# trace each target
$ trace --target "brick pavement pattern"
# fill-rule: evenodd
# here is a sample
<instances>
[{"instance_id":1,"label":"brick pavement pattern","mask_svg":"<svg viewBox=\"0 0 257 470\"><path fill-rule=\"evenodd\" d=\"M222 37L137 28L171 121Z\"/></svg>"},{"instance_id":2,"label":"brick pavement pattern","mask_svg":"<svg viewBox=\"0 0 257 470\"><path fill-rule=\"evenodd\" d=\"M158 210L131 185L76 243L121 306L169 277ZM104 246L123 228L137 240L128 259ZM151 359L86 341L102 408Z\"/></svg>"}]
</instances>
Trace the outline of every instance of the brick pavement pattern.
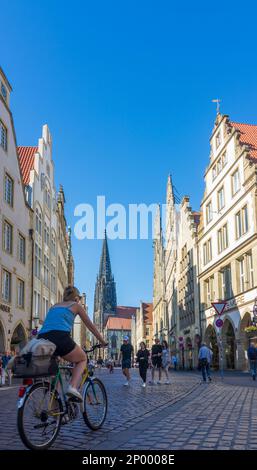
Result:
<instances>
[{"instance_id":1,"label":"brick pavement pattern","mask_svg":"<svg viewBox=\"0 0 257 470\"><path fill-rule=\"evenodd\" d=\"M152 449L156 450L197 449L257 449L257 389L246 381L241 385L244 378L236 385L220 381L216 378L212 384L200 384L200 378L199 374L181 373L171 373L172 385L149 386L145 389L141 389L138 371L134 370L131 386L126 389L123 385L124 381L120 370L116 370L114 375L109 375L106 370L101 370L98 374L106 385L109 403L109 408L106 421L102 429L96 432L91 431L86 427L82 418L68 425L62 427L59 435L52 448L69 450L76 449L86 450L133 449ZM16 416L17 386L7 390L0 389L0 449L24 449L16 429Z\"/></svg>"}]
</instances>

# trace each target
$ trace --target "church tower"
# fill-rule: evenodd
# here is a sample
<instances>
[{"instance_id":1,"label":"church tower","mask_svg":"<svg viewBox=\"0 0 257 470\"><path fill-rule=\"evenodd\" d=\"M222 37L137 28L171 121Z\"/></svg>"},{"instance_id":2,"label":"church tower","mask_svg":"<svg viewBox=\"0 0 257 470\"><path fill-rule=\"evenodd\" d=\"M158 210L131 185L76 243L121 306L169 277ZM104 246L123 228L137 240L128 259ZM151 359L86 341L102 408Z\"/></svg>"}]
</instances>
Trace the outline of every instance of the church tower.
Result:
<instances>
[{"instance_id":1,"label":"church tower","mask_svg":"<svg viewBox=\"0 0 257 470\"><path fill-rule=\"evenodd\" d=\"M107 239L107 235L105 230L105 236L104 236L99 272L97 278L95 290L94 305L94 322L97 327L102 334L105 323L105 321L109 315L115 315L116 313L117 302L116 291L116 285L112 274L110 258Z\"/></svg>"}]
</instances>

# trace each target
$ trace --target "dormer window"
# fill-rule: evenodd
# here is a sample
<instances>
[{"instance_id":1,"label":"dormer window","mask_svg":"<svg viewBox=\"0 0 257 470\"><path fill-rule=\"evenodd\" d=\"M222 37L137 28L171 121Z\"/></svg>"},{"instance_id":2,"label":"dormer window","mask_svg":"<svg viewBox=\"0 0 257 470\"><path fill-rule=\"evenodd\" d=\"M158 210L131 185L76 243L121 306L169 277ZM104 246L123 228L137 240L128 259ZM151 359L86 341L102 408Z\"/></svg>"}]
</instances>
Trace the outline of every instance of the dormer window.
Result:
<instances>
[{"instance_id":1,"label":"dormer window","mask_svg":"<svg viewBox=\"0 0 257 470\"><path fill-rule=\"evenodd\" d=\"M221 133L219 132L216 137L216 149L218 149L221 144Z\"/></svg>"}]
</instances>

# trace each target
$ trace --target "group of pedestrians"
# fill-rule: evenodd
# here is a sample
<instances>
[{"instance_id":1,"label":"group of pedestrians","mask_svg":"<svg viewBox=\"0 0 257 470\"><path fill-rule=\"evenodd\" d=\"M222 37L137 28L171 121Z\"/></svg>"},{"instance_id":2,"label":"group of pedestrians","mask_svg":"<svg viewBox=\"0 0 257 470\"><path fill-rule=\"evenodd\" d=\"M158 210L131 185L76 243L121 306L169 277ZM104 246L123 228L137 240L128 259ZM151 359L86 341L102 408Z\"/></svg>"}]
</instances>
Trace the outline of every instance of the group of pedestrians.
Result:
<instances>
[{"instance_id":1,"label":"group of pedestrians","mask_svg":"<svg viewBox=\"0 0 257 470\"><path fill-rule=\"evenodd\" d=\"M155 343L152 347L150 352L147 348L145 342L140 342L140 347L136 355L136 362L139 368L139 373L142 380L142 387L145 388L147 381L147 374L148 368L152 368L152 377L149 383L152 385L161 384L162 373L164 373L166 378L165 384L170 384L169 375L169 369L172 363L177 366L177 359L172 361L168 345L166 341L161 342L157 337ZM132 346L129 342L129 338L125 336L120 350L121 354L122 371L126 379L124 385L128 386L130 382L130 370L133 364L133 359L134 351ZM155 383L155 375L156 371L158 375L158 381Z\"/></svg>"},{"instance_id":2,"label":"group of pedestrians","mask_svg":"<svg viewBox=\"0 0 257 470\"><path fill-rule=\"evenodd\" d=\"M11 370L7 368L8 363L11 358L12 358L12 354L10 352L6 351L7 352L0 353L0 386L4 386L7 384L6 383L10 386L12 383L12 375Z\"/></svg>"}]
</instances>

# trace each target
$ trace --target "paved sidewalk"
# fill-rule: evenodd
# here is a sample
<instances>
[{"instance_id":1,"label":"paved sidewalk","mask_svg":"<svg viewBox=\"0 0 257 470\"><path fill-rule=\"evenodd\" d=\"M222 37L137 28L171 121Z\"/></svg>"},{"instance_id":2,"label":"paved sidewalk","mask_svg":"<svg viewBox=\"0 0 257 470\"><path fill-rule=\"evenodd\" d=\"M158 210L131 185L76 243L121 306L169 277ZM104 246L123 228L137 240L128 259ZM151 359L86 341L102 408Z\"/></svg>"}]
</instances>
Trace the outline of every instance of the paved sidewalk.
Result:
<instances>
[{"instance_id":1,"label":"paved sidewalk","mask_svg":"<svg viewBox=\"0 0 257 470\"><path fill-rule=\"evenodd\" d=\"M225 377L223 383L214 373L214 381L210 384L200 384L200 375L196 373L171 373L172 385L148 386L145 390L140 387L140 381L136 370L132 371L133 377L131 386L127 389L123 385L123 379L120 371L116 370L114 375L109 375L106 370L102 370L97 373L105 384L107 389L109 401L109 408L106 422L101 430L92 433L86 426L81 418L70 425L64 426L53 448L70 450L75 449L91 450L132 449L174 450L178 449L205 450L218 449L230 450L257 449L257 390L255 384L248 382L249 377L235 373ZM17 389L0 392L0 449L22 449L24 445L20 441L16 428L16 403ZM233 379L235 384L225 382ZM243 386L238 384L242 380Z\"/></svg>"}]
</instances>

